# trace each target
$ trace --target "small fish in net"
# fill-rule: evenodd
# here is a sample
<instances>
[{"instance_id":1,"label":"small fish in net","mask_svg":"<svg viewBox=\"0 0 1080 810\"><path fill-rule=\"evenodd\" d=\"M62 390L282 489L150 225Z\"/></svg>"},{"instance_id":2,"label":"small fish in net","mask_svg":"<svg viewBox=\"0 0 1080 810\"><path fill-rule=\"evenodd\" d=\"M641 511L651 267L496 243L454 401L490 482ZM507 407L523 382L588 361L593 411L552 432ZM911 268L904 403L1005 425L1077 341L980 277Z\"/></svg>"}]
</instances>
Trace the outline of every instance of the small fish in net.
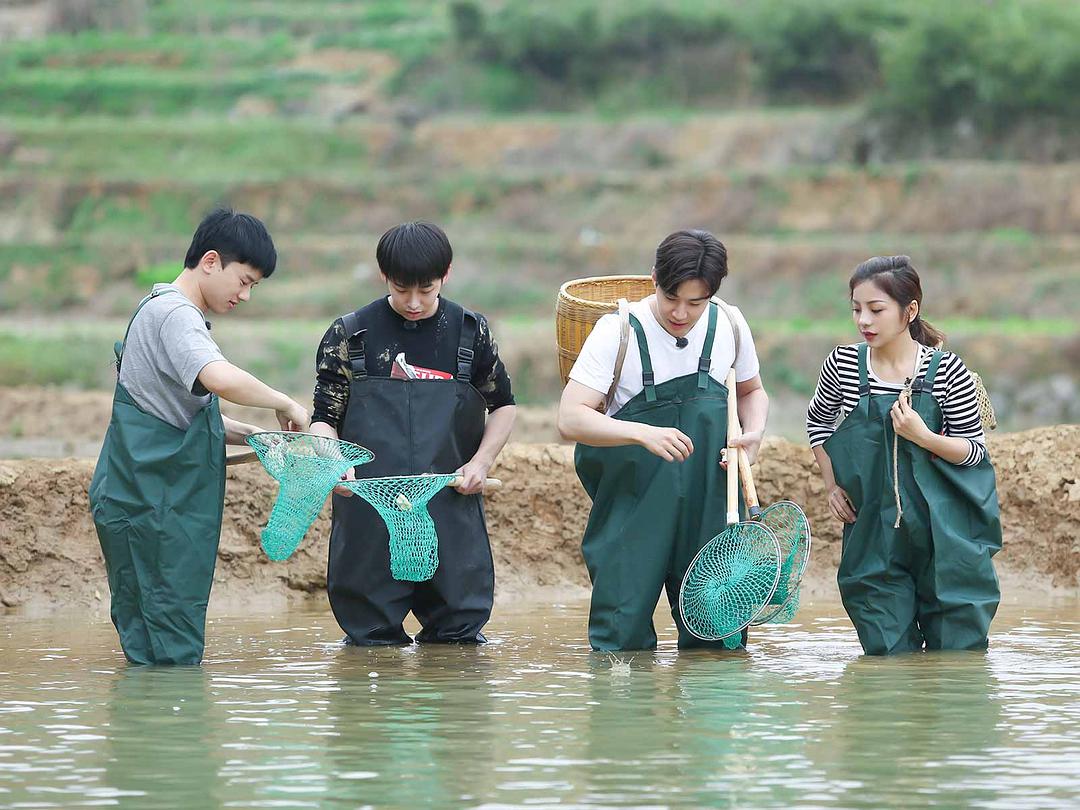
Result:
<instances>
[{"instance_id":1,"label":"small fish in net","mask_svg":"<svg viewBox=\"0 0 1080 810\"><path fill-rule=\"evenodd\" d=\"M730 526L703 547L691 563L683 580L679 596L679 610L685 629L702 640L725 640L725 646L734 649L741 641L739 634L769 602L777 586L780 572L780 550L776 538L767 526L754 522L742 522Z\"/></svg>"},{"instance_id":2,"label":"small fish in net","mask_svg":"<svg viewBox=\"0 0 1080 810\"><path fill-rule=\"evenodd\" d=\"M793 618L798 607L798 591L809 560L811 545L811 536L809 523L803 510L796 504L790 501L780 501L762 510L759 520L772 530L779 543L782 561L779 582L767 608L753 621L754 625L769 623L786 623Z\"/></svg>"},{"instance_id":3,"label":"small fish in net","mask_svg":"<svg viewBox=\"0 0 1080 810\"><path fill-rule=\"evenodd\" d=\"M371 451L356 444L307 433L270 431L253 434L245 440L254 449L265 469L281 485L268 522L261 535L262 547L269 558L276 561L286 560L293 553L318 515L329 493L349 469L370 461L375 457Z\"/></svg>"},{"instance_id":4,"label":"small fish in net","mask_svg":"<svg viewBox=\"0 0 1080 810\"><path fill-rule=\"evenodd\" d=\"M392 577L402 581L420 582L432 579L439 564L437 535L434 523L427 509L428 502L442 489L459 478L456 474L424 474L422 475L369 478L343 482L343 485L362 498L376 510L386 525L389 536L390 566Z\"/></svg>"}]
</instances>

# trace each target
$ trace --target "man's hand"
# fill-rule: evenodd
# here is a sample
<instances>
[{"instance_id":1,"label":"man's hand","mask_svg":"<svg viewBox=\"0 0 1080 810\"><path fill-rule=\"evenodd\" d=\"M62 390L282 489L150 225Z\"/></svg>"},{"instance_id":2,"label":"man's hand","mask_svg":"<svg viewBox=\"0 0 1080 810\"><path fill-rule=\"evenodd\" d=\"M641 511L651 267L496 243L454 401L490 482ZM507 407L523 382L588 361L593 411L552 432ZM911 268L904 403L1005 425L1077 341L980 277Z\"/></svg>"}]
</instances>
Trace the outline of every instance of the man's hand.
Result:
<instances>
[{"instance_id":1,"label":"man's hand","mask_svg":"<svg viewBox=\"0 0 1080 810\"><path fill-rule=\"evenodd\" d=\"M739 447L745 453L750 464L754 464L759 454L760 448L763 438L763 431L752 431L744 433L732 441L731 445Z\"/></svg>"},{"instance_id":2,"label":"man's hand","mask_svg":"<svg viewBox=\"0 0 1080 810\"><path fill-rule=\"evenodd\" d=\"M310 416L306 409L293 400L289 399L287 404L275 411L280 426L283 431L306 432L310 426Z\"/></svg>"},{"instance_id":3,"label":"man's hand","mask_svg":"<svg viewBox=\"0 0 1080 810\"><path fill-rule=\"evenodd\" d=\"M354 494L352 490L342 485L338 485L333 488L333 493L345 497L350 497ZM355 480L355 468L349 468L347 472L341 476L341 481L351 481Z\"/></svg>"},{"instance_id":4,"label":"man's hand","mask_svg":"<svg viewBox=\"0 0 1080 810\"><path fill-rule=\"evenodd\" d=\"M483 493L484 483L491 466L490 462L474 458L455 472L463 479L460 485L455 488L460 494L467 495Z\"/></svg>"},{"instance_id":5,"label":"man's hand","mask_svg":"<svg viewBox=\"0 0 1080 810\"><path fill-rule=\"evenodd\" d=\"M693 443L689 437L675 428L665 428L640 424L636 442L650 452L670 462L679 461L685 461L694 451Z\"/></svg>"}]
</instances>

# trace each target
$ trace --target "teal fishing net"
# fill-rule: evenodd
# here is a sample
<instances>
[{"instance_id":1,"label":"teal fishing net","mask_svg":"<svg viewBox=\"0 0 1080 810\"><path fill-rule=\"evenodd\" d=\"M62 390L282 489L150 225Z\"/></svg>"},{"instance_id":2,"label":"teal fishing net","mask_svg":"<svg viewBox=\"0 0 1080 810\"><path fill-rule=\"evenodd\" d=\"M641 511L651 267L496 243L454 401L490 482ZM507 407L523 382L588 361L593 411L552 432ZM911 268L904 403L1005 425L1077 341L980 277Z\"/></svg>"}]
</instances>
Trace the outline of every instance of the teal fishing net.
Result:
<instances>
[{"instance_id":1,"label":"teal fishing net","mask_svg":"<svg viewBox=\"0 0 1080 810\"><path fill-rule=\"evenodd\" d=\"M778 585L766 608L753 621L754 625L769 623L786 623L793 618L798 608L798 591L810 556L811 538L809 523L802 509L791 501L781 501L771 505L762 511L760 521L772 530L779 544L782 561Z\"/></svg>"},{"instance_id":2,"label":"teal fishing net","mask_svg":"<svg viewBox=\"0 0 1080 810\"><path fill-rule=\"evenodd\" d=\"M781 563L779 544L772 531L764 524L744 522L730 526L704 546L691 563L683 579L679 597L679 610L684 625L690 633L703 640L725 640L725 646L733 648L739 645L738 633L750 624L756 616L769 602L777 586Z\"/></svg>"},{"instance_id":3,"label":"teal fishing net","mask_svg":"<svg viewBox=\"0 0 1080 810\"><path fill-rule=\"evenodd\" d=\"M286 560L293 553L318 515L328 495L344 474L353 467L371 461L374 457L372 452L356 444L306 433L270 431L253 434L245 440L255 451L264 468L281 485L268 522L261 535L262 547L269 558L276 561Z\"/></svg>"},{"instance_id":4,"label":"teal fishing net","mask_svg":"<svg viewBox=\"0 0 1080 810\"><path fill-rule=\"evenodd\" d=\"M420 582L432 579L438 566L438 538L433 520L427 510L427 504L439 491L456 478L456 474L425 474L418 475L360 479L344 482L345 486L369 503L378 513L386 525L389 536L390 568L393 578L403 581Z\"/></svg>"}]
</instances>

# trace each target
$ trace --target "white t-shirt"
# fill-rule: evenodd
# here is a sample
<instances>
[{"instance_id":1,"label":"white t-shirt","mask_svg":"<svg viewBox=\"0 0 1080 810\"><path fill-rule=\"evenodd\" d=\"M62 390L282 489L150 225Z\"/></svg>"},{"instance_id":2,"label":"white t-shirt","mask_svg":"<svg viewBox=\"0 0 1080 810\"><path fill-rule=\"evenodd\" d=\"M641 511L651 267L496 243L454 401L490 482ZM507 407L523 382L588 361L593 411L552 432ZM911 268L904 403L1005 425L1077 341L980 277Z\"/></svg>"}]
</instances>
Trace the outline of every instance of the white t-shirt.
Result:
<instances>
[{"instance_id":1,"label":"white t-shirt","mask_svg":"<svg viewBox=\"0 0 1080 810\"><path fill-rule=\"evenodd\" d=\"M697 373L698 361L704 347L709 317L707 309L687 334L688 344L685 348L678 348L673 337L658 322L650 306L653 295L630 305L630 311L641 323L646 336L656 385L675 378ZM601 317L585 342L569 376L573 380L605 395L611 386L620 338L620 317L615 313ZM643 390L642 369L636 331L631 328L629 340L619 383L607 412L611 416ZM720 309L714 338L710 376L723 384L733 363L735 351L734 337L728 317ZM740 347L738 360L735 365L737 381L742 382L752 378L759 373L759 363L750 329L740 311L729 304L740 331Z\"/></svg>"}]
</instances>

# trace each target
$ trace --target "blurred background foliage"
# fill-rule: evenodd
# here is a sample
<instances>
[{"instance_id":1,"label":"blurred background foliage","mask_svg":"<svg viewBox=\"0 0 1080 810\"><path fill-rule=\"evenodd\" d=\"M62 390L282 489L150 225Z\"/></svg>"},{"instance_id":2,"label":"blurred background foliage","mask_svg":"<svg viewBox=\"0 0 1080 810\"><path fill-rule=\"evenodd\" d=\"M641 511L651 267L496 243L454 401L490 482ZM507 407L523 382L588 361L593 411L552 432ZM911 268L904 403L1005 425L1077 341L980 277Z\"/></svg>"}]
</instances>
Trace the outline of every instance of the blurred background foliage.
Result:
<instances>
[{"instance_id":1,"label":"blurred background foliage","mask_svg":"<svg viewBox=\"0 0 1080 810\"><path fill-rule=\"evenodd\" d=\"M745 310L756 333L779 430L795 436L821 360L834 343L855 339L847 317L846 278L855 263L873 254L907 252L924 273L927 317L944 325L954 346L986 377L1006 428L1080 419L1080 343L1075 314L1080 295L1080 101L1080 4L1066 0L911 0L714 0L563 0L544 4L510 0L5 0L0 6L0 383L109 388L111 342L147 285L174 276L199 216L222 202L264 217L280 247L280 270L237 315L214 326L229 356L303 398L310 392L315 344L330 319L378 295L373 246L382 230L404 219L429 218L445 226L457 251L450 296L492 316L523 402L550 404L559 391L551 313L560 282L585 275L648 271L656 242L678 227L707 227L729 245L732 274L721 293Z\"/></svg>"}]
</instances>

